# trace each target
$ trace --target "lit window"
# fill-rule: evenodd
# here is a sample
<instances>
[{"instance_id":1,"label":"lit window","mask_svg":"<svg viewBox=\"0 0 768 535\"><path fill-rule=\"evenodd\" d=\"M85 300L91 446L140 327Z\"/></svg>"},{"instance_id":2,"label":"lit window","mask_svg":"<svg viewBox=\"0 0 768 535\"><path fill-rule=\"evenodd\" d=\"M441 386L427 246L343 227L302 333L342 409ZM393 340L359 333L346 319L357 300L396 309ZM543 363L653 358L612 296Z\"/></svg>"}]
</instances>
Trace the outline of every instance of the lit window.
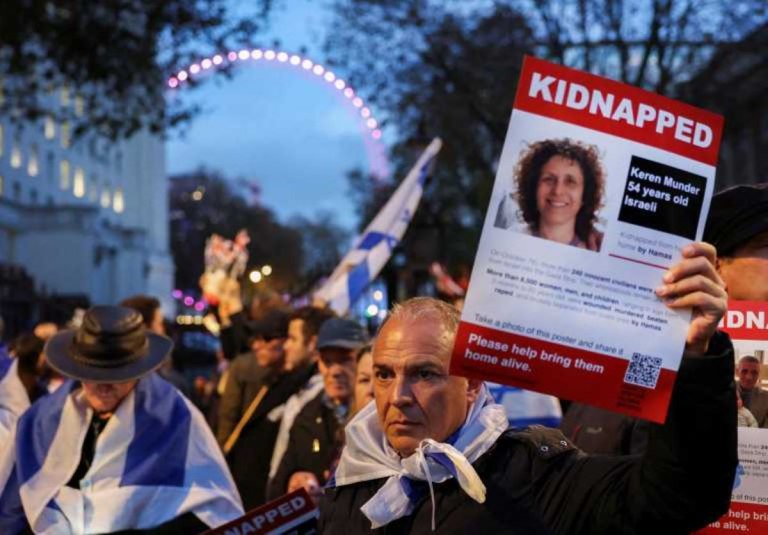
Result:
<instances>
[{"instance_id":1,"label":"lit window","mask_svg":"<svg viewBox=\"0 0 768 535\"><path fill-rule=\"evenodd\" d=\"M84 114L84 99L82 95L78 94L75 98L74 104L74 109L76 117L82 117Z\"/></svg>"},{"instance_id":2,"label":"lit window","mask_svg":"<svg viewBox=\"0 0 768 535\"><path fill-rule=\"evenodd\" d=\"M46 139L54 139L55 135L55 122L52 116L48 115L45 119L44 126L44 134Z\"/></svg>"},{"instance_id":3,"label":"lit window","mask_svg":"<svg viewBox=\"0 0 768 535\"><path fill-rule=\"evenodd\" d=\"M60 90L60 102L61 106L65 107L69 105L70 103L70 93L69 89L65 84Z\"/></svg>"},{"instance_id":4,"label":"lit window","mask_svg":"<svg viewBox=\"0 0 768 535\"><path fill-rule=\"evenodd\" d=\"M122 188L116 188L113 199L113 208L114 212L119 213L123 213L124 209L124 199L123 192Z\"/></svg>"},{"instance_id":5,"label":"lit window","mask_svg":"<svg viewBox=\"0 0 768 535\"><path fill-rule=\"evenodd\" d=\"M61 147L66 149L70 147L71 143L70 132L70 126L68 121L63 121L61 125L60 131L61 135L60 141L61 143Z\"/></svg>"},{"instance_id":6,"label":"lit window","mask_svg":"<svg viewBox=\"0 0 768 535\"><path fill-rule=\"evenodd\" d=\"M111 197L110 192L108 187L105 187L101 194L101 198L100 202L102 207L106 209L110 207L111 203Z\"/></svg>"},{"instance_id":7,"label":"lit window","mask_svg":"<svg viewBox=\"0 0 768 535\"><path fill-rule=\"evenodd\" d=\"M38 175L39 168L38 163L38 149L36 144L32 144L30 148L30 152L29 157L27 164L27 172L29 176L34 177Z\"/></svg>"},{"instance_id":8,"label":"lit window","mask_svg":"<svg viewBox=\"0 0 768 535\"><path fill-rule=\"evenodd\" d=\"M73 193L75 197L80 198L84 197L86 188L85 183L85 173L81 167L77 167L74 172L73 189Z\"/></svg>"},{"instance_id":9,"label":"lit window","mask_svg":"<svg viewBox=\"0 0 768 535\"><path fill-rule=\"evenodd\" d=\"M59 167L60 169L60 187L63 191L69 189L70 185L70 163L66 160L62 160Z\"/></svg>"},{"instance_id":10,"label":"lit window","mask_svg":"<svg viewBox=\"0 0 768 535\"><path fill-rule=\"evenodd\" d=\"M22 154L20 144L20 140L17 138L13 140L10 157L10 163L11 167L16 168L20 168L22 165Z\"/></svg>"}]
</instances>

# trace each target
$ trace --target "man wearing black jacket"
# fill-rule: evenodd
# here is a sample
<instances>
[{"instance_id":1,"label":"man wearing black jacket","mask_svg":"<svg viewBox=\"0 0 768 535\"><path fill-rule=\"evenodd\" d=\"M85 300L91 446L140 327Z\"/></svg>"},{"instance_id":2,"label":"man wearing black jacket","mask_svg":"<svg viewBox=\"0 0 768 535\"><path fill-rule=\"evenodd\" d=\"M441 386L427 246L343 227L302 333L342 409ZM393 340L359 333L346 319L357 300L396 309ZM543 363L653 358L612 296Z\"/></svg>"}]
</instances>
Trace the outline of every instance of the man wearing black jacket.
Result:
<instances>
[{"instance_id":1,"label":"man wearing black jacket","mask_svg":"<svg viewBox=\"0 0 768 535\"><path fill-rule=\"evenodd\" d=\"M319 369L323 379L323 390L300 411L291 428L287 448L274 477L270 480L268 496L274 498L302 486L312 495L319 491L319 485L328 478L332 462L338 457L343 440L342 432L353 400L356 363L356 352L368 342L363 327L350 319L332 318L323 323L318 334Z\"/></svg>"},{"instance_id":2,"label":"man wearing black jacket","mask_svg":"<svg viewBox=\"0 0 768 535\"><path fill-rule=\"evenodd\" d=\"M724 285L716 272L714 247L700 242L683 249L683 260L671 268L657 292L671 309L694 309L666 423L651 426L648 448L643 456L593 457L580 452L560 432L536 426L522 431L508 431L503 409L494 403L482 382L448 375L448 366L459 315L447 305L428 298L416 298L395 309L379 331L373 351L375 404L364 408L346 428L347 443L335 475L321 501L320 532L330 534L372 532L377 533L473 532L522 534L687 533L705 526L727 511L737 461L735 394L733 380L733 349L726 335L715 331L727 305Z\"/></svg>"}]
</instances>

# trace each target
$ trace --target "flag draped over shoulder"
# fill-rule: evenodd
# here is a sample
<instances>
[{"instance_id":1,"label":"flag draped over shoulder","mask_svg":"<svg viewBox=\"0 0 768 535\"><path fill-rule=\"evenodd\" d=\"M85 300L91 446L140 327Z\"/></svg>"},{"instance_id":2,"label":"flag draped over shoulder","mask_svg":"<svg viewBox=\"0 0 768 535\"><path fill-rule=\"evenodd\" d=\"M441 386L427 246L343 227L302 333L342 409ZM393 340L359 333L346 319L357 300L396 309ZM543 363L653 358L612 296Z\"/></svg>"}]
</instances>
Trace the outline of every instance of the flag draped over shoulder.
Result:
<instances>
[{"instance_id":1,"label":"flag draped over shoulder","mask_svg":"<svg viewBox=\"0 0 768 535\"><path fill-rule=\"evenodd\" d=\"M17 419L30 405L28 395L17 373L18 360L5 356L0 356L0 451L10 447L10 441L11 433Z\"/></svg>"},{"instance_id":2,"label":"flag draped over shoulder","mask_svg":"<svg viewBox=\"0 0 768 535\"><path fill-rule=\"evenodd\" d=\"M203 522L213 528L243 515L241 501L219 448L199 411L173 387L153 373L141 379L134 390L123 400L99 436L92 463L77 489L66 486L79 464L83 443L93 412L86 404L75 382L67 382L53 394L38 401L19 419L15 434L15 447L0 453L0 485L4 486L0 501L0 533L14 533L25 517L34 531L46 533L100 533L131 529L146 529L169 521L187 512L192 512Z\"/></svg>"},{"instance_id":3,"label":"flag draped over shoulder","mask_svg":"<svg viewBox=\"0 0 768 535\"><path fill-rule=\"evenodd\" d=\"M347 254L322 288L316 292L315 297L329 304L336 313L344 315L360 296L371 281L375 279L390 257L393 249L402 238L413 216L421 198L425 181L430 172L432 164L442 145L440 139L436 138L429 145L389 200L361 235L356 240L354 247Z\"/></svg>"},{"instance_id":4,"label":"flag draped over shoulder","mask_svg":"<svg viewBox=\"0 0 768 535\"><path fill-rule=\"evenodd\" d=\"M554 396L494 383L486 383L496 402L504 406L508 417L510 426L514 428L520 428L535 424L544 425L550 427L559 427L562 417L562 411L558 399Z\"/></svg>"}]
</instances>

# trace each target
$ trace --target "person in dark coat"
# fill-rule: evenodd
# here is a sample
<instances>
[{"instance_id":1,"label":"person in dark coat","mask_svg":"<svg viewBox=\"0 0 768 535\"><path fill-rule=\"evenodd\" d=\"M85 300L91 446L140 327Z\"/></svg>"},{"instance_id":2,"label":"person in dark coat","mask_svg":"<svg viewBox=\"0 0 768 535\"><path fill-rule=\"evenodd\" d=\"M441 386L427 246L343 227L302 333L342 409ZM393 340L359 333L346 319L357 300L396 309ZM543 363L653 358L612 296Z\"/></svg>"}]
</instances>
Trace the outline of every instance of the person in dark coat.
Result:
<instances>
[{"instance_id":1,"label":"person in dark coat","mask_svg":"<svg viewBox=\"0 0 768 535\"><path fill-rule=\"evenodd\" d=\"M648 439L649 422L585 404L575 402L570 404L560 425L560 429L567 438L574 442L576 446L586 453L615 455L640 454L644 452Z\"/></svg>"},{"instance_id":2,"label":"person in dark coat","mask_svg":"<svg viewBox=\"0 0 768 535\"><path fill-rule=\"evenodd\" d=\"M449 362L459 318L453 307L430 298L415 298L395 308L381 327L373 351L375 404L367 405L346 427L346 445L337 469L320 502L319 532L330 535L367 532L380 533L537 533L579 534L610 533L687 533L705 526L727 511L737 462L733 349L727 336L716 331L727 304L724 286L714 270L714 247L698 242L685 248L682 260L668 271L672 278L657 290L671 309L694 308L666 424L652 426L647 450L643 456L590 456L581 452L558 431L535 426L521 431L509 431L504 408L495 403L482 382L449 375Z\"/></svg>"},{"instance_id":3,"label":"person in dark coat","mask_svg":"<svg viewBox=\"0 0 768 535\"><path fill-rule=\"evenodd\" d=\"M266 503L266 489L271 457L285 404L289 398L301 388L317 370L311 361L291 371L285 370L283 346L287 335L288 315L275 310L254 327L254 332L259 339L254 352L237 357L233 363L222 400L220 415L228 415L231 407L237 411L237 418L222 419L218 435L245 507L246 511Z\"/></svg>"},{"instance_id":4,"label":"person in dark coat","mask_svg":"<svg viewBox=\"0 0 768 535\"><path fill-rule=\"evenodd\" d=\"M274 477L270 480L268 494L273 499L302 486L313 496L317 496L321 484L327 480L332 463L337 457L343 442L342 432L353 402L357 351L367 343L367 337L362 326L352 320L332 318L324 322L318 334L317 347L319 354L319 371L323 378L324 389L299 412L291 429L287 448Z\"/></svg>"}]
</instances>

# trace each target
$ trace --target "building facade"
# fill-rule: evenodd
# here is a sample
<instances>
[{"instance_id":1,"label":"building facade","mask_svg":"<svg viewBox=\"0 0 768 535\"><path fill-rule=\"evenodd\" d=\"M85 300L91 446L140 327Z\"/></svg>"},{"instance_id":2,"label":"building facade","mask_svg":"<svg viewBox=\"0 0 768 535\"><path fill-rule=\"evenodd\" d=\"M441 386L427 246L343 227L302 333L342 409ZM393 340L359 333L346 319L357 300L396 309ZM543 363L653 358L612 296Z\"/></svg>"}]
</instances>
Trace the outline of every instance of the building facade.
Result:
<instances>
[{"instance_id":1,"label":"building facade","mask_svg":"<svg viewBox=\"0 0 768 535\"><path fill-rule=\"evenodd\" d=\"M170 312L174 267L169 251L167 192L165 170L165 149L162 137L143 131L126 140L114 142L89 134L74 140L71 123L49 116L40 121L14 122L0 115L0 264L22 267L34 280L36 291L44 295L85 295L92 304L112 304L135 293L147 293L162 299L165 311ZM76 118L85 115L83 99L62 87L45 96L49 106L67 108Z\"/></svg>"}]
</instances>

